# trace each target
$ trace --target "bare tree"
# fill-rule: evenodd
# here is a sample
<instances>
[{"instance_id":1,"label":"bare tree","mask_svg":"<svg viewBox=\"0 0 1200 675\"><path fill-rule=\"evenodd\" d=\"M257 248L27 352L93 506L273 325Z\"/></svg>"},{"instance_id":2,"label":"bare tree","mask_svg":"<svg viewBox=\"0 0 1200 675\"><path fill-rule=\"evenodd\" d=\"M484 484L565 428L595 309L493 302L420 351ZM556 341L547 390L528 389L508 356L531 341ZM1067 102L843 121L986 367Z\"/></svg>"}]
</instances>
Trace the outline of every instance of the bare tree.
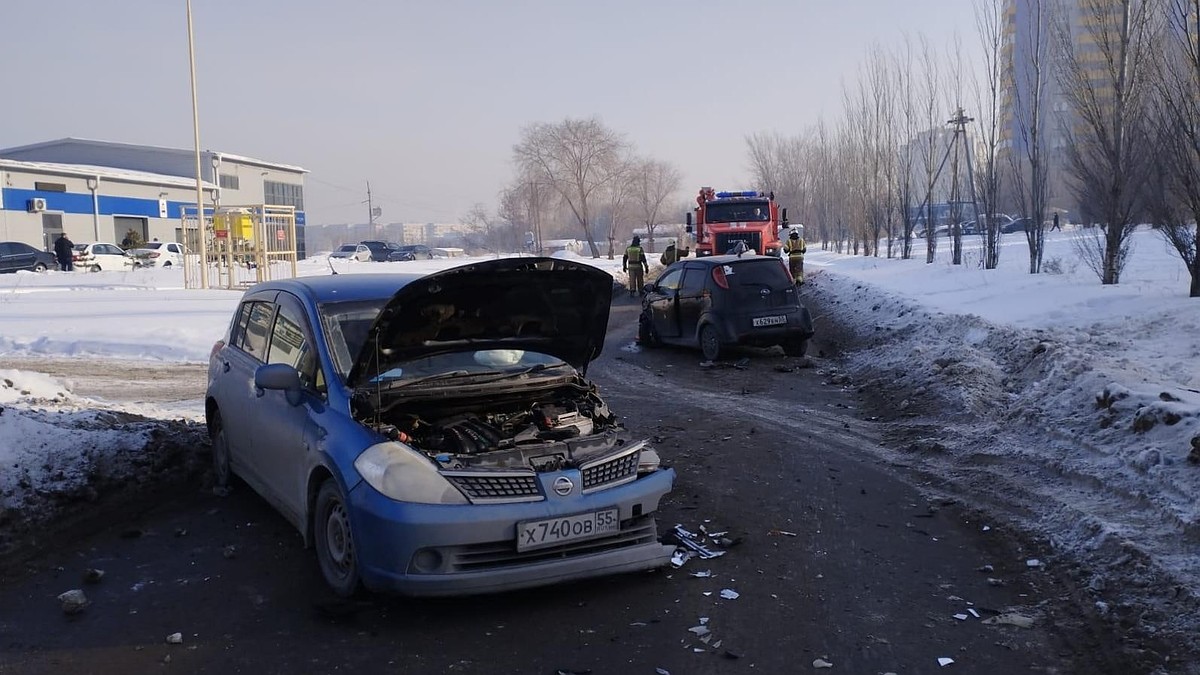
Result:
<instances>
[{"instance_id":1,"label":"bare tree","mask_svg":"<svg viewBox=\"0 0 1200 675\"><path fill-rule=\"evenodd\" d=\"M606 171L610 177L606 188L609 223L607 240L609 245L607 256L610 261L614 258L619 225L625 219L628 204L633 193L633 175L636 161L632 156L621 155L616 157Z\"/></svg>"},{"instance_id":2,"label":"bare tree","mask_svg":"<svg viewBox=\"0 0 1200 675\"><path fill-rule=\"evenodd\" d=\"M934 211L934 192L945 155L940 129L942 116L940 112L942 77L937 55L925 36L920 35L920 77L917 81L917 113L922 129L921 135L915 142L924 180L923 185L924 191L926 255L926 263L933 263L936 257L937 241L937 221Z\"/></svg>"},{"instance_id":3,"label":"bare tree","mask_svg":"<svg viewBox=\"0 0 1200 675\"><path fill-rule=\"evenodd\" d=\"M898 135L901 142L897 151L897 173L894 188L901 214L903 230L901 258L909 260L912 256L912 238L919 216L917 208L921 201L916 179L918 156L916 137L921 127L916 90L917 83L914 50L911 39L906 37L903 49L895 54L895 67L894 72L895 90L900 94L897 100L898 110Z\"/></svg>"},{"instance_id":4,"label":"bare tree","mask_svg":"<svg viewBox=\"0 0 1200 675\"><path fill-rule=\"evenodd\" d=\"M1028 0L1026 8L1029 18L1026 32L1016 36L1017 44L1011 53L1011 61L1007 64L1008 86L1013 98L1015 124L1019 138L1019 147L1008 149L1013 187L1027 221L1025 232L1029 253L1029 270L1032 275L1040 272L1044 249L1044 230L1048 185L1048 169L1045 151L1048 114L1047 88L1053 75L1052 67L1059 62L1057 45L1070 41L1070 37L1051 40L1052 26L1059 26L1060 31L1067 30L1064 17L1056 17L1054 0ZM998 224L988 218L988 238L999 237Z\"/></svg>"},{"instance_id":5,"label":"bare tree","mask_svg":"<svg viewBox=\"0 0 1200 675\"><path fill-rule=\"evenodd\" d=\"M1154 174L1148 194L1148 210L1159 231L1184 262L1190 274L1189 297L1200 297L1200 165L1200 23L1200 0L1164 0L1165 25L1164 39L1158 42L1162 51L1158 64L1152 119L1156 136Z\"/></svg>"},{"instance_id":6,"label":"bare tree","mask_svg":"<svg viewBox=\"0 0 1200 675\"><path fill-rule=\"evenodd\" d=\"M583 120L567 119L557 124L537 123L523 129L521 141L514 147L514 158L518 166L554 191L568 207L577 223L582 229L593 257L599 258L600 254L593 231L596 200L614 178L612 171L626 146L625 139L595 118Z\"/></svg>"},{"instance_id":7,"label":"bare tree","mask_svg":"<svg viewBox=\"0 0 1200 675\"><path fill-rule=\"evenodd\" d=\"M1077 46L1069 23L1057 21L1057 41L1064 55L1060 62L1066 95L1080 124L1078 132L1073 130L1069 153L1076 195L1082 205L1101 219L1100 234L1074 239L1083 259L1106 285L1118 283L1129 253L1130 239L1136 228L1141 186L1149 176L1149 146L1146 130L1147 93L1154 27L1153 0L1079 0L1082 30L1088 39Z\"/></svg>"},{"instance_id":8,"label":"bare tree","mask_svg":"<svg viewBox=\"0 0 1200 675\"><path fill-rule=\"evenodd\" d=\"M975 0L975 17L978 34L983 50L983 81L976 80L976 97L981 112L977 116L977 132L982 143L983 152L976 175L978 189L976 194L982 206L982 215L979 208L975 209L976 223L985 222L983 263L984 269L994 269L998 266L1000 233L990 217L980 220L981 216L997 213L1001 184L1001 173L998 160L998 150L1000 143L1000 107L1005 74L1009 70L1003 62L1002 0Z\"/></svg>"},{"instance_id":9,"label":"bare tree","mask_svg":"<svg viewBox=\"0 0 1200 675\"><path fill-rule=\"evenodd\" d=\"M654 242L656 228L660 223L664 203L674 198L680 189L681 177L679 170L666 161L643 159L636 165L632 178L632 197L633 209L638 219L646 228L649 241Z\"/></svg>"}]
</instances>

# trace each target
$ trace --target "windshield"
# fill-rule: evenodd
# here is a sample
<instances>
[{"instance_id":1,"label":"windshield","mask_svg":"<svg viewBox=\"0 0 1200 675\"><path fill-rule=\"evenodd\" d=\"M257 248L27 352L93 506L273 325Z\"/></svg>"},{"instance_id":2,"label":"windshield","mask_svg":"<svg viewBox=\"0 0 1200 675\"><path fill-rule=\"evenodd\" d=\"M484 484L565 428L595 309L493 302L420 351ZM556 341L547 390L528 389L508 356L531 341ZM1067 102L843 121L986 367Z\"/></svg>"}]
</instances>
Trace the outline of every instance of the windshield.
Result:
<instances>
[{"instance_id":1,"label":"windshield","mask_svg":"<svg viewBox=\"0 0 1200 675\"><path fill-rule=\"evenodd\" d=\"M353 252L357 250L357 245L344 245L338 248L338 252Z\"/></svg>"},{"instance_id":2,"label":"windshield","mask_svg":"<svg viewBox=\"0 0 1200 675\"><path fill-rule=\"evenodd\" d=\"M710 223L729 222L769 221L770 217L769 201L735 201L733 202L711 202L706 205L706 221Z\"/></svg>"},{"instance_id":3,"label":"windshield","mask_svg":"<svg viewBox=\"0 0 1200 675\"><path fill-rule=\"evenodd\" d=\"M76 251L78 251L82 252L86 250L88 246L88 244L77 244L72 248Z\"/></svg>"},{"instance_id":4,"label":"windshield","mask_svg":"<svg viewBox=\"0 0 1200 675\"><path fill-rule=\"evenodd\" d=\"M334 366L344 382L347 377L356 357L365 343L371 326L389 298L381 298L367 301L328 303L319 304L319 310ZM347 250L347 246L343 246L340 250ZM349 246L348 250L354 250L354 246Z\"/></svg>"}]
</instances>

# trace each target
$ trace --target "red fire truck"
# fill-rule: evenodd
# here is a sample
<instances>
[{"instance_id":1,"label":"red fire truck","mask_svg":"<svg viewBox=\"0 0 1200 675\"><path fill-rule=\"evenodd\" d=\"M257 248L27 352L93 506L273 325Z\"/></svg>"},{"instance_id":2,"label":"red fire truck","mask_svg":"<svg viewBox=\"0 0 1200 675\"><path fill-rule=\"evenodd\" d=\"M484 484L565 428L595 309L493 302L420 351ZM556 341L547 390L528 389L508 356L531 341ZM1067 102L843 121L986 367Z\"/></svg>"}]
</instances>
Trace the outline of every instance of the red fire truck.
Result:
<instances>
[{"instance_id":1,"label":"red fire truck","mask_svg":"<svg viewBox=\"0 0 1200 675\"><path fill-rule=\"evenodd\" d=\"M687 214L687 232L695 236L696 256L717 255L739 251L739 241L745 244L744 248L766 255L778 255L782 244L779 235L779 228L788 226L787 209L779 206L775 200L773 192L748 191L716 192L710 187L702 187L696 199L698 205L692 212Z\"/></svg>"}]
</instances>

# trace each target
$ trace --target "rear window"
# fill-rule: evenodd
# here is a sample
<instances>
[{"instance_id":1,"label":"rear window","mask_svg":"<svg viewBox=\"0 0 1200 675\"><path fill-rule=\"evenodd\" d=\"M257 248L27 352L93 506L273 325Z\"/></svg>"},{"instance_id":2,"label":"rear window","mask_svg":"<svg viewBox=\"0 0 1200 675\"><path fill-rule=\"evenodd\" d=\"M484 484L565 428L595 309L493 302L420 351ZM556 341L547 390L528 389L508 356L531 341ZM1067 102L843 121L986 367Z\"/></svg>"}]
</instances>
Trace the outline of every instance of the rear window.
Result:
<instances>
[{"instance_id":1,"label":"rear window","mask_svg":"<svg viewBox=\"0 0 1200 675\"><path fill-rule=\"evenodd\" d=\"M737 286L753 286L757 287L766 286L774 288L781 285L786 286L791 282L780 260L775 258L766 258L757 260L739 262L724 266L726 271L726 278L732 287Z\"/></svg>"}]
</instances>

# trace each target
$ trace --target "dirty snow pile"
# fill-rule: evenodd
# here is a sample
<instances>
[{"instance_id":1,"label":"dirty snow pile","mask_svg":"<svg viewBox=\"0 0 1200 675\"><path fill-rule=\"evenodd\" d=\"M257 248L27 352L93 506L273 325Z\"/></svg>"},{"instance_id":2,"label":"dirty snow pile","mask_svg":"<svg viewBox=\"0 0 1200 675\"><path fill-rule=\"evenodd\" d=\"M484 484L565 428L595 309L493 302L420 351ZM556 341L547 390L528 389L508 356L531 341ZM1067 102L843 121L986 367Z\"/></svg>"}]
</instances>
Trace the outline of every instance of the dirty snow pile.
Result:
<instances>
[{"instance_id":1,"label":"dirty snow pile","mask_svg":"<svg viewBox=\"0 0 1200 675\"><path fill-rule=\"evenodd\" d=\"M1200 509L1200 299L1187 297L1188 277L1181 260L1166 249L1157 232L1139 231L1121 284L1106 287L1074 257L1070 238L1088 235L1077 231L1051 233L1045 258L1054 272L1030 276L1024 234L1006 235L999 269L987 271L978 266L978 247L967 249L963 266L949 265L949 242L943 239L937 261L925 265L923 243L917 260L864 259L821 253L808 257L813 282L807 291L827 316L854 335L847 365L857 388L895 404L889 415L887 460L927 475L931 488L950 493L991 516L1003 518L1048 543L1060 561L1091 592L1098 614L1139 626L1147 634L1194 642L1200 630L1200 557L1195 555Z\"/></svg>"}]
</instances>

